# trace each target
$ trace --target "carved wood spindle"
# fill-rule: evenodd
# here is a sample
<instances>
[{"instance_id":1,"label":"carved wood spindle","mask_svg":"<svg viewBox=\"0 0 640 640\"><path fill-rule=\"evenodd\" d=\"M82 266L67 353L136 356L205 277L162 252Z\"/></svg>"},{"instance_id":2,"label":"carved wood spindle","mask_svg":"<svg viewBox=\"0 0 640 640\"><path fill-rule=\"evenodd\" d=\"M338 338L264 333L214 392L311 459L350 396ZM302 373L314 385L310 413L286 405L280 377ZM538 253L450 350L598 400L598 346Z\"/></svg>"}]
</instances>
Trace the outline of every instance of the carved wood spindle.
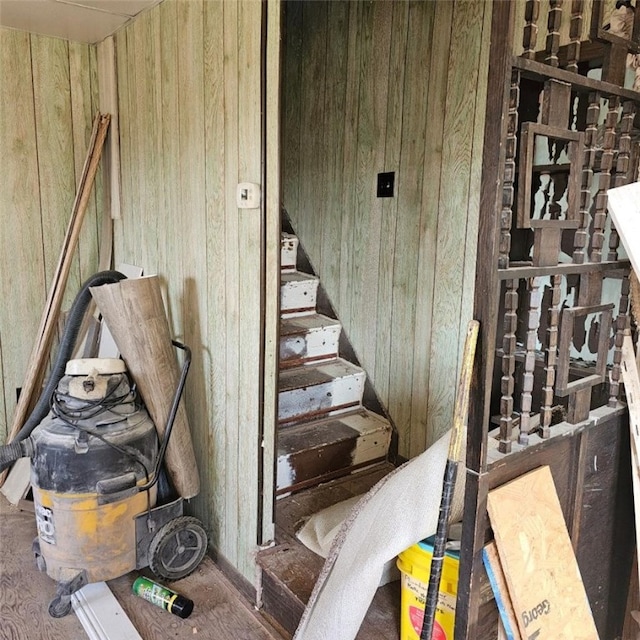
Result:
<instances>
[{"instance_id":1,"label":"carved wood spindle","mask_svg":"<svg viewBox=\"0 0 640 640\"><path fill-rule=\"evenodd\" d=\"M559 322L561 299L561 289L562 275L552 275L551 280L551 300L548 312L548 319L546 333L544 378L543 393L543 405L541 409L541 437L547 439L550 435L555 381L558 353Z\"/></svg>"},{"instance_id":2,"label":"carved wood spindle","mask_svg":"<svg viewBox=\"0 0 640 640\"><path fill-rule=\"evenodd\" d=\"M510 453L512 445L513 417L513 400L517 320L518 296L517 292L519 279L507 280L505 284L506 288L504 300L503 348L502 363L500 417L500 434L499 451L503 453Z\"/></svg>"},{"instance_id":3,"label":"carved wood spindle","mask_svg":"<svg viewBox=\"0 0 640 640\"><path fill-rule=\"evenodd\" d=\"M511 243L511 230L513 214L514 194L514 182L516 170L515 158L517 146L518 110L520 91L519 87L520 81L520 73L515 69L512 73L509 99L509 103L503 184L502 206L500 219L501 223L498 264L499 268L508 268Z\"/></svg>"},{"instance_id":4,"label":"carved wood spindle","mask_svg":"<svg viewBox=\"0 0 640 640\"><path fill-rule=\"evenodd\" d=\"M562 10L563 0L550 0L549 4L548 23L548 33L546 43L546 54L545 62L551 66L558 67L559 65L558 53L560 45L560 32L562 20Z\"/></svg>"},{"instance_id":5,"label":"carved wood spindle","mask_svg":"<svg viewBox=\"0 0 640 640\"><path fill-rule=\"evenodd\" d=\"M604 244L605 228L607 213L607 191L611 186L611 172L613 165L614 150L616 142L616 128L618 119L619 101L618 97L610 97L605 123L602 158L600 166L601 170L599 175L598 190L596 197L596 206L593 225L594 229L591 244L591 261L601 263Z\"/></svg>"},{"instance_id":6,"label":"carved wood spindle","mask_svg":"<svg viewBox=\"0 0 640 640\"><path fill-rule=\"evenodd\" d=\"M529 297L529 304L527 314L527 330L525 346L526 351L522 387L520 428L519 443L523 445L528 444L532 401L532 393L534 386L535 361L540 314L541 299L540 282L539 276L528 279Z\"/></svg>"},{"instance_id":7,"label":"carved wood spindle","mask_svg":"<svg viewBox=\"0 0 640 640\"><path fill-rule=\"evenodd\" d=\"M534 59L538 32L538 22L540 7L540 0L527 0L525 10L525 19L526 23L523 32L523 57L530 59Z\"/></svg>"},{"instance_id":8,"label":"carved wood spindle","mask_svg":"<svg viewBox=\"0 0 640 640\"><path fill-rule=\"evenodd\" d=\"M570 26L570 42L567 49L567 55L568 59L567 66L567 70L578 73L578 63L580 55L581 38L582 32L583 22L584 0L573 0L572 5L572 12Z\"/></svg>"},{"instance_id":9,"label":"carved wood spindle","mask_svg":"<svg viewBox=\"0 0 640 640\"><path fill-rule=\"evenodd\" d=\"M589 95L589 103L586 116L585 142L580 197L580 208L579 219L580 225L575 234L573 258L574 263L584 263L586 259L586 250L588 239L588 232L590 221L590 211L592 202L591 189L597 150L598 121L600 112L600 93L594 92Z\"/></svg>"},{"instance_id":10,"label":"carved wood spindle","mask_svg":"<svg viewBox=\"0 0 640 640\"><path fill-rule=\"evenodd\" d=\"M623 105L617 145L617 154L615 164L615 173L613 176L613 186L616 187L626 184L629 180L628 174L630 168L631 146L632 142L631 137L636 111L634 103L630 101L626 101ZM609 242L609 250L607 260L612 261L617 260L620 240L619 236L612 221Z\"/></svg>"},{"instance_id":11,"label":"carved wood spindle","mask_svg":"<svg viewBox=\"0 0 640 640\"><path fill-rule=\"evenodd\" d=\"M629 274L625 274L621 287L621 294L619 306L619 313L615 322L614 350L613 357L613 365L610 374L609 407L616 407L619 398L620 390L622 347L623 339L630 325L629 313L629 301L630 281Z\"/></svg>"}]
</instances>

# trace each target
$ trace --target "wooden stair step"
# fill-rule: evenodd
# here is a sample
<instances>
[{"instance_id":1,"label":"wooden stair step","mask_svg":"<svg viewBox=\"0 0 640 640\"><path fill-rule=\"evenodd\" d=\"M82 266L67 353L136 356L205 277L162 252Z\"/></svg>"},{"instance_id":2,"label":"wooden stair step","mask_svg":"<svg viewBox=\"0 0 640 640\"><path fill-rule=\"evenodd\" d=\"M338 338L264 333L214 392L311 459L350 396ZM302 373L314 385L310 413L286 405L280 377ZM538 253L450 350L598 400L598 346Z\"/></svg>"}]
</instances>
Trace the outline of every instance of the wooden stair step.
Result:
<instances>
[{"instance_id":1,"label":"wooden stair step","mask_svg":"<svg viewBox=\"0 0 640 640\"><path fill-rule=\"evenodd\" d=\"M284 368L299 365L306 362L336 358L338 354L339 339L341 331L341 325L339 321L317 313L299 316L282 319L280 326L280 367Z\"/></svg>"},{"instance_id":2,"label":"wooden stair step","mask_svg":"<svg viewBox=\"0 0 640 640\"><path fill-rule=\"evenodd\" d=\"M358 410L280 430L278 438L277 453L277 494L289 493L343 475L351 473L355 470L386 459L391 438L391 426L386 419L363 408Z\"/></svg>"},{"instance_id":3,"label":"wooden stair step","mask_svg":"<svg viewBox=\"0 0 640 640\"><path fill-rule=\"evenodd\" d=\"M289 635L293 635L324 563L323 559L308 549L295 538L295 533L310 515L336 503L365 493L394 468L390 463L384 463L280 499L276 503L277 545L271 548L259 551L257 561L262 570L262 613L272 620ZM361 640L396 640L399 636L400 588L397 581L379 589L367 614L357 638Z\"/></svg>"},{"instance_id":4,"label":"wooden stair step","mask_svg":"<svg viewBox=\"0 0 640 640\"><path fill-rule=\"evenodd\" d=\"M285 317L292 314L309 313L315 312L319 279L311 274L295 271L283 271L281 275L280 301L281 311L281 315Z\"/></svg>"},{"instance_id":5,"label":"wooden stair step","mask_svg":"<svg viewBox=\"0 0 640 640\"><path fill-rule=\"evenodd\" d=\"M297 251L299 242L297 237L291 233L281 232L281 270L295 270L297 259Z\"/></svg>"},{"instance_id":6,"label":"wooden stair step","mask_svg":"<svg viewBox=\"0 0 640 640\"><path fill-rule=\"evenodd\" d=\"M341 358L317 364L308 364L281 370L279 376L279 402L278 417L280 425L290 425L302 420L309 420L341 410L359 406L362 399L366 374L361 368Z\"/></svg>"}]
</instances>

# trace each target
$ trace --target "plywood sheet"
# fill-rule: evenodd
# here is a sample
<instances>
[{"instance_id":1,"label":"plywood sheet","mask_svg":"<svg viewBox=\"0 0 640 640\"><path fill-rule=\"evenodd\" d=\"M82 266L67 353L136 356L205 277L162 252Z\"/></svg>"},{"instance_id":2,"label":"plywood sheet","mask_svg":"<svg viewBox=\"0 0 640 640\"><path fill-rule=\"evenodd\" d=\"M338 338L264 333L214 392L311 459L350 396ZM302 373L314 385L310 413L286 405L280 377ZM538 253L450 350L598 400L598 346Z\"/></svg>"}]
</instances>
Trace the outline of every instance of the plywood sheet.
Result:
<instances>
[{"instance_id":1,"label":"plywood sheet","mask_svg":"<svg viewBox=\"0 0 640 640\"><path fill-rule=\"evenodd\" d=\"M598 640L598 635L577 564L549 467L545 466L528 473L490 492L488 496L488 511L520 631L524 638L541 640L563 638L578 640Z\"/></svg>"}]
</instances>

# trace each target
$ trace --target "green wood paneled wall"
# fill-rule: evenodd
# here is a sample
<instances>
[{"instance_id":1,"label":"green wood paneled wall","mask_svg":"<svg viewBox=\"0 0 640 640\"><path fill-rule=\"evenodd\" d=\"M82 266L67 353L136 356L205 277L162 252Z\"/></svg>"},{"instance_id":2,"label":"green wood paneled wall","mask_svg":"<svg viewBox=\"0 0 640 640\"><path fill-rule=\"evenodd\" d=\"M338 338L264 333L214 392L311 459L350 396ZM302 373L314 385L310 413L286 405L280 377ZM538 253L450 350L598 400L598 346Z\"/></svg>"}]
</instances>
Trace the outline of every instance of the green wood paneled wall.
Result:
<instances>
[{"instance_id":1,"label":"green wood paneled wall","mask_svg":"<svg viewBox=\"0 0 640 640\"><path fill-rule=\"evenodd\" d=\"M283 199L294 226L334 304L359 357L399 429L401 455L410 456L418 454L450 426L463 337L472 312L491 5L483 0L451 0L397 2L336 0L311 2L287 1L283 94ZM396 171L395 198L376 199L376 175L385 171Z\"/></svg>"},{"instance_id":2,"label":"green wood paneled wall","mask_svg":"<svg viewBox=\"0 0 640 640\"><path fill-rule=\"evenodd\" d=\"M144 267L146 273L158 273L166 285L166 301L173 333L193 349L193 361L187 385L186 402L200 471L202 491L190 508L207 524L213 546L252 583L255 577L254 555L260 526L260 465L261 259L263 226L260 210L237 210L236 187L239 181L261 183L261 1L253 0L239 2L167 0L118 33L115 38L119 98L122 192L122 219L114 221L115 259Z\"/></svg>"},{"instance_id":3,"label":"green wood paneled wall","mask_svg":"<svg viewBox=\"0 0 640 640\"><path fill-rule=\"evenodd\" d=\"M1 153L0 188L0 297L0 442L4 442L12 421L16 402L16 390L21 387L52 278L58 261L90 138L93 118L98 107L95 50L90 46L0 27L0 147ZM63 309L67 309L79 289L81 282L97 270L98 262L98 203L102 202L102 180L99 174L86 216L75 259L69 277Z\"/></svg>"}]
</instances>

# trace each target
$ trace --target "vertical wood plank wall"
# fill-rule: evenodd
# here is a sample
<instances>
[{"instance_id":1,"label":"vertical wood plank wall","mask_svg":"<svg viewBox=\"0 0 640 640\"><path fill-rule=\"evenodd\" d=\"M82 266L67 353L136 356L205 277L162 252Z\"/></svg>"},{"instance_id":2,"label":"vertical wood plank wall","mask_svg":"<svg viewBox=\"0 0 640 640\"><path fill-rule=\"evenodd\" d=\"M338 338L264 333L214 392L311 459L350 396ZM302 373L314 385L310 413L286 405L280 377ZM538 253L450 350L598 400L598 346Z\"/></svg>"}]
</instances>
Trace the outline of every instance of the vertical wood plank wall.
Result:
<instances>
[{"instance_id":1,"label":"vertical wood plank wall","mask_svg":"<svg viewBox=\"0 0 640 640\"><path fill-rule=\"evenodd\" d=\"M0 76L2 84L0 104L0 140L1 158L0 181L0 308L0 443L4 442L13 417L16 401L16 390L21 387L50 284L60 253L90 137L93 118L98 107L95 51L91 46L0 27ZM83 281L98 269L98 251L99 213L102 209L102 185L100 173L89 204L76 256L69 277L63 308L68 309Z\"/></svg>"},{"instance_id":2,"label":"vertical wood plank wall","mask_svg":"<svg viewBox=\"0 0 640 640\"><path fill-rule=\"evenodd\" d=\"M472 313L491 5L483 0L442 0L398 2L337 0L325 2L287 1L283 93L283 200L295 228L325 286L362 363L399 430L400 454L414 457L450 427L462 338ZM395 198L376 199L377 172L396 171Z\"/></svg>"},{"instance_id":3,"label":"vertical wood plank wall","mask_svg":"<svg viewBox=\"0 0 640 640\"><path fill-rule=\"evenodd\" d=\"M257 542L260 509L259 484L260 460L261 260L263 226L260 210L237 210L235 189L239 181L261 183L261 33L262 3L258 0L238 2L167 0L115 35L121 133L122 219L114 221L115 260L138 264L148 273L158 273L165 284L171 329L194 350L186 393L186 402L198 460L202 490L190 508L208 525L213 547L253 583L255 568L253 557Z\"/></svg>"}]
</instances>

